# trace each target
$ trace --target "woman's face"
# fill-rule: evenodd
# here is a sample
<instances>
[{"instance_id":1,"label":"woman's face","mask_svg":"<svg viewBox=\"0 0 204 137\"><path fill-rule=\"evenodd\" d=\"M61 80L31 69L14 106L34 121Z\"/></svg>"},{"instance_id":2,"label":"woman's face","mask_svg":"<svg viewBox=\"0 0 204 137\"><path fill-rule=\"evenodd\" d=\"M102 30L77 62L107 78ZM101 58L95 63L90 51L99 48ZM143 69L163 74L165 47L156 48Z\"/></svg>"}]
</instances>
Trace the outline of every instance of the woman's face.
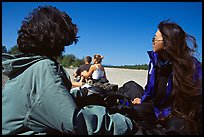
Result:
<instances>
[{"instance_id":1,"label":"woman's face","mask_svg":"<svg viewBox=\"0 0 204 137\"><path fill-rule=\"evenodd\" d=\"M155 32L155 37L152 39L153 49L154 52L158 52L164 49L164 44L162 35L160 31L158 29L156 33Z\"/></svg>"}]
</instances>

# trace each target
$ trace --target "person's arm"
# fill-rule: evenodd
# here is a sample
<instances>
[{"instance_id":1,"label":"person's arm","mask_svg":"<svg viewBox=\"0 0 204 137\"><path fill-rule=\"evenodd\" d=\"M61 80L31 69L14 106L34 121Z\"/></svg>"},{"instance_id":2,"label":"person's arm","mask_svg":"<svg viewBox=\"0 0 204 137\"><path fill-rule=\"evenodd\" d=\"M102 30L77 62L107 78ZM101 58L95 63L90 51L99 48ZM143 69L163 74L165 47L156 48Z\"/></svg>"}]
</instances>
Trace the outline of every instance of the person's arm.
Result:
<instances>
[{"instance_id":1,"label":"person's arm","mask_svg":"<svg viewBox=\"0 0 204 137\"><path fill-rule=\"evenodd\" d=\"M104 68L104 74L103 78L106 78L107 80L106 72Z\"/></svg>"},{"instance_id":2,"label":"person's arm","mask_svg":"<svg viewBox=\"0 0 204 137\"><path fill-rule=\"evenodd\" d=\"M75 77L80 76L81 71L80 68L80 67L74 72L73 76Z\"/></svg>"},{"instance_id":3,"label":"person's arm","mask_svg":"<svg viewBox=\"0 0 204 137\"><path fill-rule=\"evenodd\" d=\"M80 74L86 78L89 78L93 73L96 69L97 68L93 65L92 64L88 72L86 71L84 71Z\"/></svg>"},{"instance_id":4,"label":"person's arm","mask_svg":"<svg viewBox=\"0 0 204 137\"><path fill-rule=\"evenodd\" d=\"M78 82L72 81L72 87L80 87L84 84L80 81Z\"/></svg>"},{"instance_id":5,"label":"person's arm","mask_svg":"<svg viewBox=\"0 0 204 137\"><path fill-rule=\"evenodd\" d=\"M75 71L73 75L75 77L77 77L77 73Z\"/></svg>"}]
</instances>

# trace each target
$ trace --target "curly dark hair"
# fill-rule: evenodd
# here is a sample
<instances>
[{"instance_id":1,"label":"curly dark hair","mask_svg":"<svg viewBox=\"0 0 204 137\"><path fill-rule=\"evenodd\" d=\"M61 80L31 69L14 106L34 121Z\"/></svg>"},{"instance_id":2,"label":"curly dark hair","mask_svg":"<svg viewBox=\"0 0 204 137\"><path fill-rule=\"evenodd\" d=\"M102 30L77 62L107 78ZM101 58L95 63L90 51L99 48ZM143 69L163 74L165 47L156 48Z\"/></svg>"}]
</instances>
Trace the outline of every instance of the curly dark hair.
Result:
<instances>
[{"instance_id":1,"label":"curly dark hair","mask_svg":"<svg viewBox=\"0 0 204 137\"><path fill-rule=\"evenodd\" d=\"M43 7L39 6L39 7L35 9L27 16L23 22L22 20L22 25L18 33L17 43L20 51L27 54L32 53L40 55L53 56L60 56L64 50L64 46L68 46L74 43L76 44L78 40L77 34L78 30L77 25L72 23L72 19L64 12L59 11L57 8L51 6L47 6Z\"/></svg>"}]
</instances>

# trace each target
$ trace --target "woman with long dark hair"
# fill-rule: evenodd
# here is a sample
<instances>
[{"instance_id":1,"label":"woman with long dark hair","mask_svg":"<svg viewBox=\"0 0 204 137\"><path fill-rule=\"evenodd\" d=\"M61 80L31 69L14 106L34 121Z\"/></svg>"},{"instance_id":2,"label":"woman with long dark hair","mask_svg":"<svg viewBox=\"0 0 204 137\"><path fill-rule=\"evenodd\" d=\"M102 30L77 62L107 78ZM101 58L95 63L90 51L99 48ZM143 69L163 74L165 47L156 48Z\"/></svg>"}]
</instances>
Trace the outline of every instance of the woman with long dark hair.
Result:
<instances>
[{"instance_id":1,"label":"woman with long dark hair","mask_svg":"<svg viewBox=\"0 0 204 137\"><path fill-rule=\"evenodd\" d=\"M163 21L159 23L157 32L156 33L152 40L153 46L153 51L148 52L150 59L148 74L148 81L145 87L144 94L140 97L136 98L131 102L134 104L142 104L140 105L136 105L135 109L141 110L138 108L144 103L150 103L153 107L154 114L150 112L150 109L148 109L148 116L155 114L155 117L152 117L152 121L154 119L162 125L172 134L176 133L181 134L200 134L202 131L200 127L203 124L198 122L200 119L202 122L202 108L202 72L200 63L193 55L197 46L195 38L193 36L189 35L177 24L172 22L167 21ZM190 41L193 46L191 49L189 45ZM142 112L143 114L145 109L144 107Z\"/></svg>"}]
</instances>

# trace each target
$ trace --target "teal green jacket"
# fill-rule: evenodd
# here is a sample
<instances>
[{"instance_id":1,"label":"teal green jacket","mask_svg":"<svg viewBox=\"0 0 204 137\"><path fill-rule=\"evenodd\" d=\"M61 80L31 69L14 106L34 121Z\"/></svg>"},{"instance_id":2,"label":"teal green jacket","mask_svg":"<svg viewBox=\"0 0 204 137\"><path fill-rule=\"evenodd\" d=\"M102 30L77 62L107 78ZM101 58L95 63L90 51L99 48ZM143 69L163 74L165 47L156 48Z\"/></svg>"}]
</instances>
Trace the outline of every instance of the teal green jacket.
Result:
<instances>
[{"instance_id":1,"label":"teal green jacket","mask_svg":"<svg viewBox=\"0 0 204 137\"><path fill-rule=\"evenodd\" d=\"M12 58L2 61L2 73L10 78L6 83L2 91L2 135L13 134L29 135L36 134L48 134L60 132L64 134L85 135L105 134L112 135L116 135L131 134L133 130L133 123L129 118L119 113L109 114L106 108L102 106L92 105L86 106L82 109L78 108L74 100L74 97L66 87L64 82L58 72L58 63L52 59L40 56L27 56L29 57ZM69 75L66 74L68 79L70 79Z\"/></svg>"}]
</instances>

